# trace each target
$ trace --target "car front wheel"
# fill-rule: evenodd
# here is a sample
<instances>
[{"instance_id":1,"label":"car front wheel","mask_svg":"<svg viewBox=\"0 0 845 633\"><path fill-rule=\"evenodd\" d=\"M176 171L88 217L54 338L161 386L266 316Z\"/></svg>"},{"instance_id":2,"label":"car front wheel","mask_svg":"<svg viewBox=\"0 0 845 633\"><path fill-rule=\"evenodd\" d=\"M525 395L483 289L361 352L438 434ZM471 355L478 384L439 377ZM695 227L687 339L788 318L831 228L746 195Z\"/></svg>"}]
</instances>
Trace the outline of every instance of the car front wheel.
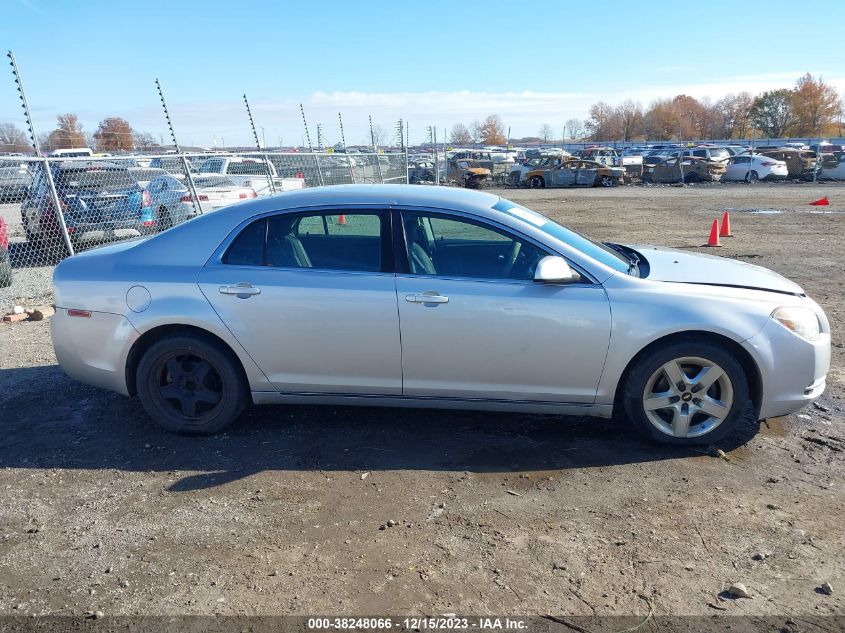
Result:
<instances>
[{"instance_id":1,"label":"car front wheel","mask_svg":"<svg viewBox=\"0 0 845 633\"><path fill-rule=\"evenodd\" d=\"M143 354L137 369L137 390L144 409L159 425L172 432L191 435L206 435L216 433L231 424L246 407L248 400L248 390L237 363L231 353L203 337L191 334L178 334L165 337L155 343Z\"/></svg>"},{"instance_id":2,"label":"car front wheel","mask_svg":"<svg viewBox=\"0 0 845 633\"><path fill-rule=\"evenodd\" d=\"M625 411L638 431L658 442L680 445L711 444L731 434L736 428L749 404L748 380L741 365L732 354L719 344L691 340L666 345L652 350L642 357L629 373L623 391Z\"/></svg>"}]
</instances>

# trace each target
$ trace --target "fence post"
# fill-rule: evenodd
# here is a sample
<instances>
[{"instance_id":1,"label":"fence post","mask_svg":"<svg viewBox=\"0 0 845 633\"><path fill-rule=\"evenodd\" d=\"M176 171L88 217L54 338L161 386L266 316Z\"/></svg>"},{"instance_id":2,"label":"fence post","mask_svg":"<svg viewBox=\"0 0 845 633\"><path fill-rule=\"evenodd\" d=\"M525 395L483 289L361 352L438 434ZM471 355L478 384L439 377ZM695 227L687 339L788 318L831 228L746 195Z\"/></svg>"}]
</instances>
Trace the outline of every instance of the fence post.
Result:
<instances>
[{"instance_id":1,"label":"fence post","mask_svg":"<svg viewBox=\"0 0 845 633\"><path fill-rule=\"evenodd\" d=\"M343 126L342 117L341 113L339 111L338 115L340 132L341 136L341 140L347 160L350 176L352 184L355 184L355 177L354 168L352 162L353 159L349 153L345 139L345 135Z\"/></svg>"},{"instance_id":2,"label":"fence post","mask_svg":"<svg viewBox=\"0 0 845 633\"><path fill-rule=\"evenodd\" d=\"M262 154L265 161L268 183L272 194L277 193L276 189L269 157L266 151L266 147L262 148L262 145L259 141L248 101L245 93L243 98L251 127L258 151L264 153Z\"/></svg>"},{"instance_id":3,"label":"fence post","mask_svg":"<svg viewBox=\"0 0 845 633\"><path fill-rule=\"evenodd\" d=\"M159 80L157 78L155 82L160 98L168 127L171 135L175 150L182 160L190 190L199 214L204 213L202 205L193 180L189 163L186 156L182 151L178 143L163 93Z\"/></svg>"},{"instance_id":4,"label":"fence post","mask_svg":"<svg viewBox=\"0 0 845 633\"><path fill-rule=\"evenodd\" d=\"M378 149L375 138L371 114L369 117L369 122L371 137L371 141L373 152L374 152L376 172L380 183L384 184L383 174L382 176L380 161L379 158Z\"/></svg>"},{"instance_id":5,"label":"fence post","mask_svg":"<svg viewBox=\"0 0 845 633\"><path fill-rule=\"evenodd\" d=\"M324 179L319 159L319 153L313 153L314 158L316 167L318 174L319 182L320 186L324 186Z\"/></svg>"},{"instance_id":6,"label":"fence post","mask_svg":"<svg viewBox=\"0 0 845 633\"><path fill-rule=\"evenodd\" d=\"M59 225L63 235L63 239L70 255L74 255L74 248L68 232L60 199L53 178L48 159L42 155L33 124L21 77L17 67L14 55L10 49L7 54L11 64L14 78L22 105L30 135L31 143L37 157L43 159L43 168Z\"/></svg>"}]
</instances>

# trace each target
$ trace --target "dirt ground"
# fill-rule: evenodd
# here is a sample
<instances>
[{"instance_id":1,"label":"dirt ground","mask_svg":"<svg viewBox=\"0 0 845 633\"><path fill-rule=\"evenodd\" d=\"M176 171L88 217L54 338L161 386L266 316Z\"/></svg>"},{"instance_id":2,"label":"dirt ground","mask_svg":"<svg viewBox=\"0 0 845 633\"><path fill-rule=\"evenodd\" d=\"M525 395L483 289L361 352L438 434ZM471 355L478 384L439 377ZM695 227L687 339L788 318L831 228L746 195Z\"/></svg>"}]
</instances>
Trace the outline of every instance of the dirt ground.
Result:
<instances>
[{"instance_id":1,"label":"dirt ground","mask_svg":"<svg viewBox=\"0 0 845 633\"><path fill-rule=\"evenodd\" d=\"M834 353L828 391L816 406L720 445L725 454L655 447L614 422L566 417L358 408L269 407L249 412L230 432L213 438L180 438L157 430L136 401L71 382L56 365L47 322L0 325L0 614L326 614L647 614L651 602L656 615L824 615L845 613L845 333L845 187L837 185L737 185L580 190L505 190L500 193L600 239L693 248L705 242L711 220L730 208L733 233L719 253L772 268L800 283L825 309L833 326ZM733 600L718 595L734 581L745 584L751 597ZM831 196L831 207L806 206L821 195ZM824 581L832 583L832 596L818 589Z\"/></svg>"}]
</instances>

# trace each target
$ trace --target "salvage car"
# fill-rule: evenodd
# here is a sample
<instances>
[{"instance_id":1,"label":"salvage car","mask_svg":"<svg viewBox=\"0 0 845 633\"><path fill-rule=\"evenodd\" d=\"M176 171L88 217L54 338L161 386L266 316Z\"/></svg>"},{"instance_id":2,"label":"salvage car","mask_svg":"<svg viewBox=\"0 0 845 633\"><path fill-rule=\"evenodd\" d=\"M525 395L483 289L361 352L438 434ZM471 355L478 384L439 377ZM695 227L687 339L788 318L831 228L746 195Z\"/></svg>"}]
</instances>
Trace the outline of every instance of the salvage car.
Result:
<instances>
[{"instance_id":1,"label":"salvage car","mask_svg":"<svg viewBox=\"0 0 845 633\"><path fill-rule=\"evenodd\" d=\"M803 150L784 148L777 149L764 149L756 153L784 162L787 166L789 178L812 179L816 166L816 157L815 152L808 150Z\"/></svg>"},{"instance_id":2,"label":"salvage car","mask_svg":"<svg viewBox=\"0 0 845 633\"><path fill-rule=\"evenodd\" d=\"M540 157L527 158L522 161L515 164L511 167L511 171L508 178L508 183L514 186L519 186L523 185L527 174L532 171L552 168L561 164L564 159L562 155L548 155Z\"/></svg>"},{"instance_id":3,"label":"salvage car","mask_svg":"<svg viewBox=\"0 0 845 633\"><path fill-rule=\"evenodd\" d=\"M193 217L198 213L194 206L193 197L186 181L169 174L165 174L156 177L147 184L146 188L151 197L157 220L158 230L164 230ZM226 176L214 174L200 174L191 176L203 213L213 212L240 201L257 197L257 193L252 188L240 186Z\"/></svg>"},{"instance_id":4,"label":"salvage car","mask_svg":"<svg viewBox=\"0 0 845 633\"><path fill-rule=\"evenodd\" d=\"M709 181L718 182L727 170L726 162L718 161L712 161L702 158L687 156L681 161L676 157L667 158L653 165L645 165L642 177L642 183L692 183Z\"/></svg>"},{"instance_id":5,"label":"salvage car","mask_svg":"<svg viewBox=\"0 0 845 633\"><path fill-rule=\"evenodd\" d=\"M588 187L601 186L608 187L615 186L623 182L625 172L622 168L609 166L593 161L569 159L554 167L543 167L530 171L524 175L523 183L532 188L584 186Z\"/></svg>"},{"instance_id":6,"label":"salvage car","mask_svg":"<svg viewBox=\"0 0 845 633\"><path fill-rule=\"evenodd\" d=\"M788 414L810 403L824 391L831 357L830 325L823 311L797 284L770 270L744 262L662 247L596 242L525 207L487 193L444 187L350 185L308 189L249 201L198 218L150 238L115 244L63 260L55 269L52 339L59 364L71 378L138 399L152 419L173 432L207 435L228 427L250 404L281 403L416 407L538 412L626 418L648 438L677 445L712 444L745 426L749 416L759 419Z\"/></svg>"},{"instance_id":7,"label":"salvage car","mask_svg":"<svg viewBox=\"0 0 845 633\"><path fill-rule=\"evenodd\" d=\"M447 177L449 182L456 183L466 188L476 189L482 186L491 177L491 170L485 167L482 167L480 163L470 159L451 159L448 164Z\"/></svg>"}]
</instances>

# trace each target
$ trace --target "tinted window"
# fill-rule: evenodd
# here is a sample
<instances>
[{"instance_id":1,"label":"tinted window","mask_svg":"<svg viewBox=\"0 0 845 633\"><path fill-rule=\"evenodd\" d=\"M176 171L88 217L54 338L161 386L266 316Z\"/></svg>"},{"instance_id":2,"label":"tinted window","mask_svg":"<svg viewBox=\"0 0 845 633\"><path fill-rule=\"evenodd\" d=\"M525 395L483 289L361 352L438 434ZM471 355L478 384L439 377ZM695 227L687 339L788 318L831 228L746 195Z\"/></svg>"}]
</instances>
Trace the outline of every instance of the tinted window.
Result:
<instances>
[{"instance_id":1,"label":"tinted window","mask_svg":"<svg viewBox=\"0 0 845 633\"><path fill-rule=\"evenodd\" d=\"M232 243L223 258L223 262L231 265L254 266L264 266L264 251L267 220L263 219L246 226Z\"/></svg>"},{"instance_id":2,"label":"tinted window","mask_svg":"<svg viewBox=\"0 0 845 633\"><path fill-rule=\"evenodd\" d=\"M486 279L519 280L531 280L537 264L547 253L531 243L490 225L455 217L445 217L437 214L403 213L403 221L406 238L409 269L412 274L446 276Z\"/></svg>"},{"instance_id":3,"label":"tinted window","mask_svg":"<svg viewBox=\"0 0 845 633\"><path fill-rule=\"evenodd\" d=\"M64 190L79 189L91 191L137 188L136 180L125 170L107 170L94 168L85 170L61 170L57 185Z\"/></svg>"},{"instance_id":4,"label":"tinted window","mask_svg":"<svg viewBox=\"0 0 845 633\"><path fill-rule=\"evenodd\" d=\"M263 163L248 161L250 162L233 162L228 165L227 170L227 174L240 175L261 175L266 176L268 167L265 163Z\"/></svg>"},{"instance_id":5,"label":"tinted window","mask_svg":"<svg viewBox=\"0 0 845 633\"><path fill-rule=\"evenodd\" d=\"M308 268L328 270L367 272L381 272L381 217L375 213L352 212L343 214L319 214L299 215L281 214L270 218L267 234L267 261L270 266L285 268Z\"/></svg>"}]
</instances>

